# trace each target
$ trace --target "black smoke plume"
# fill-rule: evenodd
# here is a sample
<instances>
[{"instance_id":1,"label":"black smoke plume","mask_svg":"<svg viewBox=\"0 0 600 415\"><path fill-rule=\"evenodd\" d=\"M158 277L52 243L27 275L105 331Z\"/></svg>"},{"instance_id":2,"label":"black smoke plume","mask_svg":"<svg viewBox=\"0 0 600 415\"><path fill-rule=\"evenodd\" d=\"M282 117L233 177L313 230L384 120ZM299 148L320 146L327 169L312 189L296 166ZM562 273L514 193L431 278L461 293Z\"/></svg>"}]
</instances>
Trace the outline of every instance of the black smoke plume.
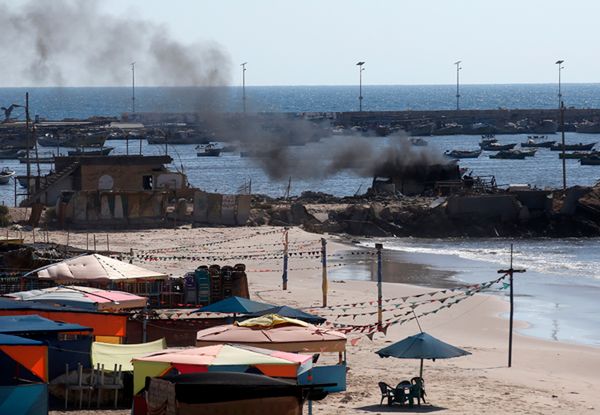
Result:
<instances>
[{"instance_id":1,"label":"black smoke plume","mask_svg":"<svg viewBox=\"0 0 600 415\"><path fill-rule=\"evenodd\" d=\"M0 60L3 64L0 86L91 86L128 85L131 81L130 62L137 62L136 78L140 84L159 86L211 86L228 85L231 74L231 64L229 56L217 43L202 42L186 45L174 40L164 26L132 17L119 17L102 12L97 1L52 0L48 1L32 0L24 3L0 1L0 26L2 34L2 45L0 49Z\"/></svg>"}]
</instances>

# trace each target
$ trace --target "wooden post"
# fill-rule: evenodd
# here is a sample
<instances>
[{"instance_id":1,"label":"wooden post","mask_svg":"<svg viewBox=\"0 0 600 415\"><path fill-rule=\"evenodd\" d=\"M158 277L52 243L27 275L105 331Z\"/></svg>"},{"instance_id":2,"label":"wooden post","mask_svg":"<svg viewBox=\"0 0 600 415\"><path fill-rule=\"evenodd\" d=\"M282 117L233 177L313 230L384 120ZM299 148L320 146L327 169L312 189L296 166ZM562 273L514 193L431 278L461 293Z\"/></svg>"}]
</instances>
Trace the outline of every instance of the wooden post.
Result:
<instances>
[{"instance_id":1,"label":"wooden post","mask_svg":"<svg viewBox=\"0 0 600 415\"><path fill-rule=\"evenodd\" d=\"M94 233L93 238L93 242L94 252L96 252L96 236Z\"/></svg>"},{"instance_id":2,"label":"wooden post","mask_svg":"<svg viewBox=\"0 0 600 415\"><path fill-rule=\"evenodd\" d=\"M32 235L34 245L36 243L35 234L35 227L32 227Z\"/></svg>"},{"instance_id":3,"label":"wooden post","mask_svg":"<svg viewBox=\"0 0 600 415\"><path fill-rule=\"evenodd\" d=\"M109 236L109 234L106 234L106 240L107 248L107 252L110 254Z\"/></svg>"},{"instance_id":4,"label":"wooden post","mask_svg":"<svg viewBox=\"0 0 600 415\"><path fill-rule=\"evenodd\" d=\"M513 327L514 305L513 275L515 273L523 273L527 271L524 269L513 269L513 243L510 246L510 268L506 270L498 270L498 273L507 274L509 275L510 293L510 306L509 329L509 335L508 358L508 367L510 368L512 365L512 349Z\"/></svg>"},{"instance_id":5,"label":"wooden post","mask_svg":"<svg viewBox=\"0 0 600 415\"><path fill-rule=\"evenodd\" d=\"M378 310L378 328L381 329L382 325L382 254L383 244L379 243L375 243L375 247L377 251L377 278L378 298L377 302Z\"/></svg>"},{"instance_id":6,"label":"wooden post","mask_svg":"<svg viewBox=\"0 0 600 415\"><path fill-rule=\"evenodd\" d=\"M69 246L70 240L70 233L68 229L67 230L67 236L65 248L65 252L66 252Z\"/></svg>"},{"instance_id":7,"label":"wooden post","mask_svg":"<svg viewBox=\"0 0 600 415\"><path fill-rule=\"evenodd\" d=\"M285 228L284 235L284 240L283 261L283 265L282 284L282 288L283 290L287 290L288 275L288 240L288 234L289 230L286 226Z\"/></svg>"},{"instance_id":8,"label":"wooden post","mask_svg":"<svg viewBox=\"0 0 600 415\"><path fill-rule=\"evenodd\" d=\"M327 242L325 238L321 238L321 242L322 248L321 252L322 258L322 288L323 300L322 307L327 307L328 286L327 265L327 250L326 248Z\"/></svg>"},{"instance_id":9,"label":"wooden post","mask_svg":"<svg viewBox=\"0 0 600 415\"><path fill-rule=\"evenodd\" d=\"M89 233L86 232L86 251L89 251Z\"/></svg>"},{"instance_id":10,"label":"wooden post","mask_svg":"<svg viewBox=\"0 0 600 415\"><path fill-rule=\"evenodd\" d=\"M130 258L129 263L132 264L133 260L133 254L134 256L133 248L130 248Z\"/></svg>"}]
</instances>

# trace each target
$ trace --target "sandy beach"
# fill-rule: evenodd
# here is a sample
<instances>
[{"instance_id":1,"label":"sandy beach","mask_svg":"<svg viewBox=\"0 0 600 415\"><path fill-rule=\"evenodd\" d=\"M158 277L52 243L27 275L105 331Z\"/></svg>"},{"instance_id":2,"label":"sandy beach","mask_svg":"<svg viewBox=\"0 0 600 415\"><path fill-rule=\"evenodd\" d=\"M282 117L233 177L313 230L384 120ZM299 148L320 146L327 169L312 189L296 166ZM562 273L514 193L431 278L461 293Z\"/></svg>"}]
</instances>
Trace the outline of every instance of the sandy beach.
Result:
<instances>
[{"instance_id":1,"label":"sandy beach","mask_svg":"<svg viewBox=\"0 0 600 415\"><path fill-rule=\"evenodd\" d=\"M407 408L378 406L381 396L376 382L384 381L392 385L418 374L419 364L417 360L382 359L373 352L406 336L419 333L415 321L389 327L386 335L379 333L371 340L362 335L355 346L348 344L348 387L346 392L330 395L325 400L314 403L314 414L355 414L397 412L410 413L433 412L453 414L485 413L490 414L521 413L525 414L596 413L600 410L600 376L600 348L542 340L517 334L514 338L513 367L507 369L508 321L500 315L508 310L508 304L496 295L477 294L448 309L418 319L424 331L442 340L470 351L473 355L449 360L426 361L424 369L428 404L421 407ZM226 261L222 263L246 262L252 299L300 307L319 307L322 301L320 260L314 256L290 256L288 291L281 290L281 260L267 258L267 254L282 250L282 228L261 227L257 228L189 228L129 231L109 234L110 250L121 252L155 250L157 256L175 255L189 257L202 253L229 258L251 252L256 256L251 259ZM329 279L329 305L376 300L376 284L370 281ZM418 265L396 263L394 268L398 275L419 273L423 279L423 287L412 277L411 285L396 282L383 284L384 299L432 291L427 270ZM353 249L344 239L328 235L328 255L341 258L329 260L330 269L342 268L351 273L352 261L345 260L343 253ZM290 251L315 251L320 249L320 235L307 233L297 227L289 230ZM143 266L179 275L200 265L198 261L179 259L166 261L135 261ZM68 244L84 248L91 235L70 232ZM66 232L51 231L48 235L53 242L66 243ZM96 232L97 250L106 249L106 233ZM69 411L70 415L79 413L126 414L128 410L114 411ZM376 317L371 315L364 322L374 322ZM490 273L488 281L497 278L497 274ZM526 322L517 322L517 327L523 327ZM374 261L374 257L368 257L362 261ZM349 338L359 338L357 334L349 334Z\"/></svg>"}]
</instances>

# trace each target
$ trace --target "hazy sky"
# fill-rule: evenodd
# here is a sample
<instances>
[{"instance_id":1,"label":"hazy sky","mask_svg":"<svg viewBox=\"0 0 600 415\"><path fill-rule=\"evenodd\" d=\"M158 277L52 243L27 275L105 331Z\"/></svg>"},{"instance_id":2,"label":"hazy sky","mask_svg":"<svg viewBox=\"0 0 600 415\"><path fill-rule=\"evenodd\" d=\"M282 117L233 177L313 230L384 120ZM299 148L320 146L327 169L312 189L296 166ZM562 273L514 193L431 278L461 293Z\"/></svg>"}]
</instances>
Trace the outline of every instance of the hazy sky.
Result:
<instances>
[{"instance_id":1,"label":"hazy sky","mask_svg":"<svg viewBox=\"0 0 600 415\"><path fill-rule=\"evenodd\" d=\"M455 61L462 60L461 82L466 84L487 83L548 83L557 81L556 59L565 59L562 82L600 82L600 57L598 53L600 37L600 1L596 0L373 0L369 1L345 0L202 0L103 0L98 7L105 13L147 20L161 24L176 39L184 43L203 41L217 42L231 59L229 82L237 86L241 81L240 63L247 61L247 85L345 85L358 83L357 60L366 61L363 79L364 84L450 84L455 82ZM143 57L133 56L129 59L138 61L140 83L144 83ZM123 65L127 70L128 60Z\"/></svg>"}]
</instances>

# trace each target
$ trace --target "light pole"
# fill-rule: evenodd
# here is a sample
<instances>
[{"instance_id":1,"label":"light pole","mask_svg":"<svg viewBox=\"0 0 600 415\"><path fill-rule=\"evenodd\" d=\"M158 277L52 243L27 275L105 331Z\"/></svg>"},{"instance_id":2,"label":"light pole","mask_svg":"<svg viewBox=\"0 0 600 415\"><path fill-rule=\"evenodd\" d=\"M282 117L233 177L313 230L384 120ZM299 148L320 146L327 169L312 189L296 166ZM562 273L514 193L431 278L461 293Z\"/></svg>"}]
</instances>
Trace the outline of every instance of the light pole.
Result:
<instances>
[{"instance_id":1,"label":"light pole","mask_svg":"<svg viewBox=\"0 0 600 415\"><path fill-rule=\"evenodd\" d=\"M564 61L565 60L558 60L554 63L559 66L558 67L558 92L559 110L561 107L562 100L561 85L561 70L565 68L562 65Z\"/></svg>"},{"instance_id":2,"label":"light pole","mask_svg":"<svg viewBox=\"0 0 600 415\"><path fill-rule=\"evenodd\" d=\"M240 65L242 68L242 94L243 108L243 112L246 113L246 102L245 83L245 78L246 66L247 62L245 62Z\"/></svg>"},{"instance_id":3,"label":"light pole","mask_svg":"<svg viewBox=\"0 0 600 415\"><path fill-rule=\"evenodd\" d=\"M459 89L459 73L462 68L460 67L461 61L458 61L453 64L456 65L456 108L457 112L460 108L459 103L460 96Z\"/></svg>"},{"instance_id":4,"label":"light pole","mask_svg":"<svg viewBox=\"0 0 600 415\"><path fill-rule=\"evenodd\" d=\"M363 98L362 93L362 71L364 71L363 65L366 63L363 61L361 61L356 64L359 67L359 111L362 112L362 102Z\"/></svg>"},{"instance_id":5,"label":"light pole","mask_svg":"<svg viewBox=\"0 0 600 415\"><path fill-rule=\"evenodd\" d=\"M132 78L132 113L135 113L135 62L132 62L131 64Z\"/></svg>"}]
</instances>

